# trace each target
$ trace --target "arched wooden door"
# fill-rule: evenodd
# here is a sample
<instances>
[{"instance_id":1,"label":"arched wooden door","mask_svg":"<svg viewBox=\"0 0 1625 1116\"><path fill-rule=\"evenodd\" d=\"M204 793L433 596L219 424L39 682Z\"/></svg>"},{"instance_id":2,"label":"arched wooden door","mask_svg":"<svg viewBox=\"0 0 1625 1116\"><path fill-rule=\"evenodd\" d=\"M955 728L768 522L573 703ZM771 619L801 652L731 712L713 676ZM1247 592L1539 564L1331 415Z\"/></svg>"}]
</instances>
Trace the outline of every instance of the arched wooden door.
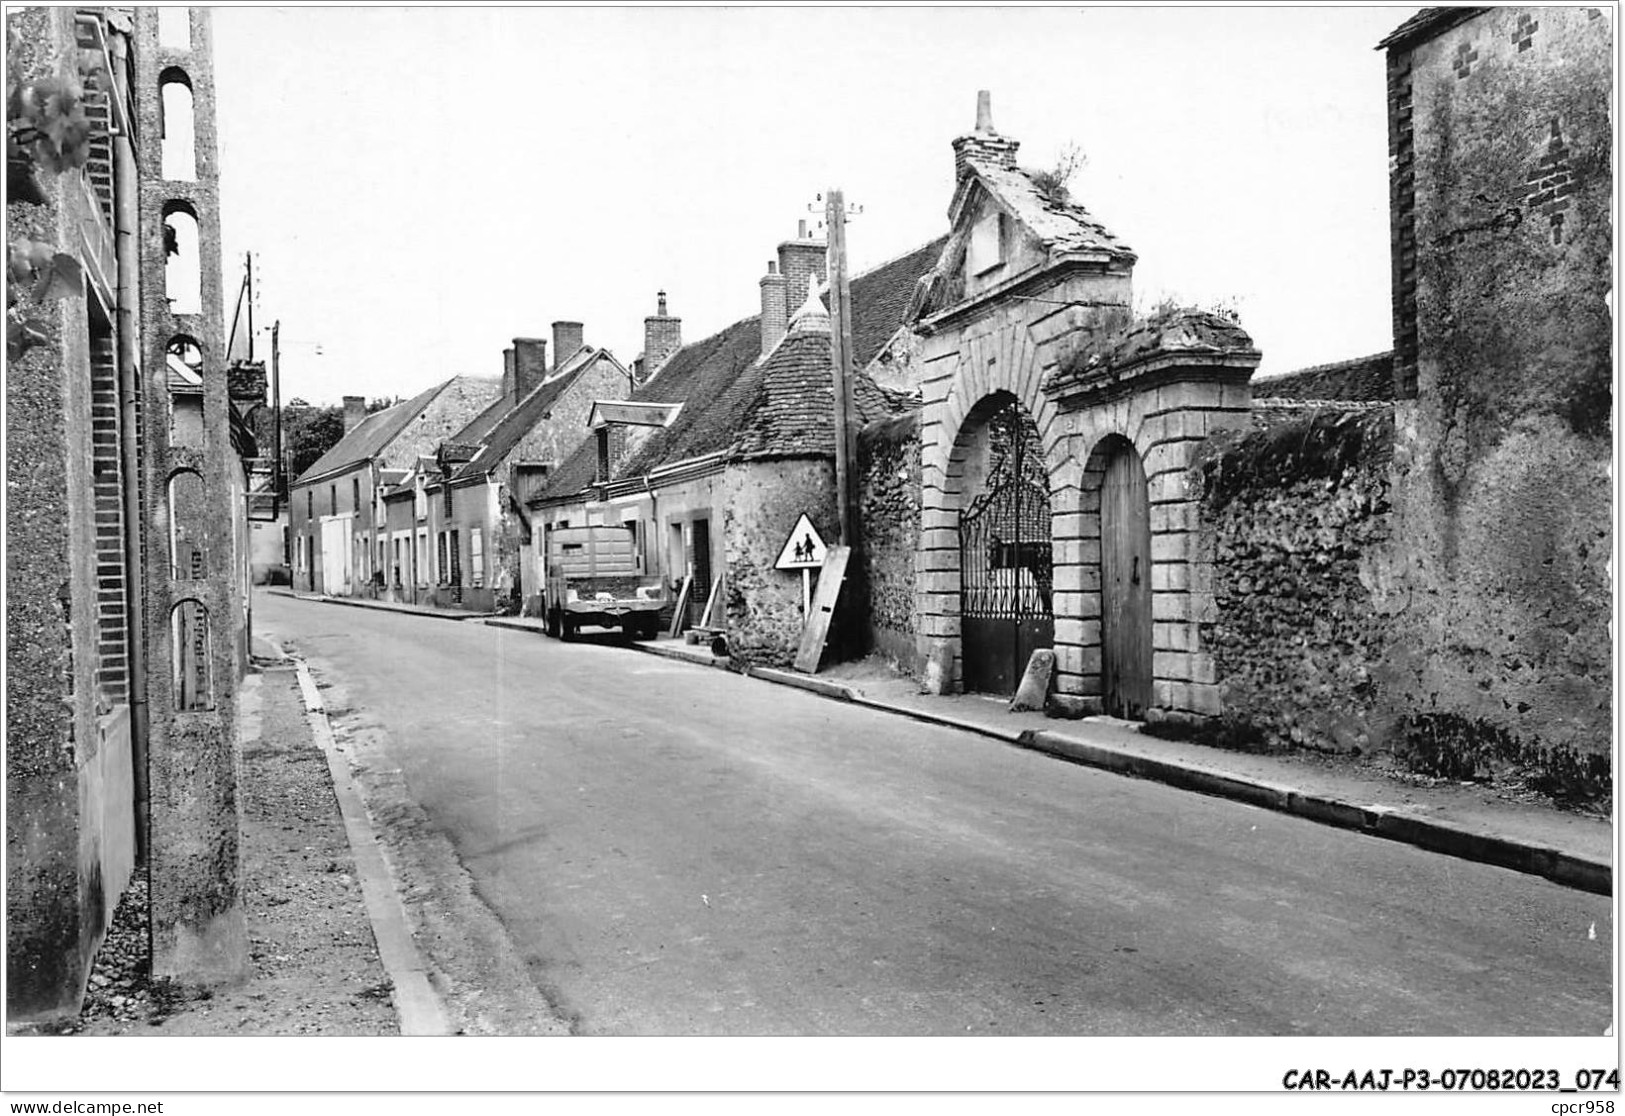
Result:
<instances>
[{"instance_id":1,"label":"arched wooden door","mask_svg":"<svg viewBox=\"0 0 1625 1116\"><path fill-rule=\"evenodd\" d=\"M1105 712L1114 716L1139 720L1152 701L1152 677L1151 552L1147 479L1139 455L1129 441L1117 439L1108 460L1101 492L1101 532L1103 691Z\"/></svg>"},{"instance_id":2,"label":"arched wooden door","mask_svg":"<svg viewBox=\"0 0 1625 1116\"><path fill-rule=\"evenodd\" d=\"M1047 468L1036 426L1014 398L988 419L986 430L989 458L985 487L960 512L962 682L967 691L1014 694L1033 651L1053 647L1051 519Z\"/></svg>"}]
</instances>

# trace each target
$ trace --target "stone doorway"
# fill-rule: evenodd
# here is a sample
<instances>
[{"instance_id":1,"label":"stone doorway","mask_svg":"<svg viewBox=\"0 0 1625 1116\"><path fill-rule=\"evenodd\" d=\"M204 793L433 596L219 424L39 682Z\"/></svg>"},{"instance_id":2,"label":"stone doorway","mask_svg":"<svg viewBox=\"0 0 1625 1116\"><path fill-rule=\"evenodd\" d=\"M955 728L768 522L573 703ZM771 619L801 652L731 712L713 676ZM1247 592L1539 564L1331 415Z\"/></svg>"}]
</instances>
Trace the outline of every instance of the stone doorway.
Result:
<instances>
[{"instance_id":1,"label":"stone doorway","mask_svg":"<svg viewBox=\"0 0 1625 1116\"><path fill-rule=\"evenodd\" d=\"M1149 495L1145 468L1138 452L1127 438L1109 435L1094 452L1104 469L1100 487L1102 692L1103 709L1108 715L1140 720L1153 702L1152 562Z\"/></svg>"}]
</instances>

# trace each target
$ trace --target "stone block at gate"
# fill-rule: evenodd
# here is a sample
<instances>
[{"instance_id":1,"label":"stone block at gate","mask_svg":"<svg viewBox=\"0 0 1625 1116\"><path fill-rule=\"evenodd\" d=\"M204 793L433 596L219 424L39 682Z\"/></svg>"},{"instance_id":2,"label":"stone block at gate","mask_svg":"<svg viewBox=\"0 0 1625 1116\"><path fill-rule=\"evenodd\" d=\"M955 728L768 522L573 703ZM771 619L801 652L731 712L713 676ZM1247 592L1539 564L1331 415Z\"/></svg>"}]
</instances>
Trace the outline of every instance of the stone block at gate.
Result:
<instances>
[{"instance_id":1,"label":"stone block at gate","mask_svg":"<svg viewBox=\"0 0 1625 1116\"><path fill-rule=\"evenodd\" d=\"M939 696L951 693L954 680L954 652L951 644L945 640L933 640L929 647L920 686L922 693Z\"/></svg>"},{"instance_id":2,"label":"stone block at gate","mask_svg":"<svg viewBox=\"0 0 1625 1116\"><path fill-rule=\"evenodd\" d=\"M1034 650L1030 657L1022 680L1015 696L1010 705L1010 712L1037 711L1044 709L1055 669L1056 659L1054 651L1045 649Z\"/></svg>"}]
</instances>

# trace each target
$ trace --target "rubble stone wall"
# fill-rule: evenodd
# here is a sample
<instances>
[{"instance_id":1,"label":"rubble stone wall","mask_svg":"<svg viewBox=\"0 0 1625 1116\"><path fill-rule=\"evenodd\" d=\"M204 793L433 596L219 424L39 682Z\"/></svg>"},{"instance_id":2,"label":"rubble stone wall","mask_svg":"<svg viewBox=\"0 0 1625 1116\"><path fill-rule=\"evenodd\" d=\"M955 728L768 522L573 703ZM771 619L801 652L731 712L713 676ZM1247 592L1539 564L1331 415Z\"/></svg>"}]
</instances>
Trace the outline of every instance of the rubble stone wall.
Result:
<instances>
[{"instance_id":1,"label":"rubble stone wall","mask_svg":"<svg viewBox=\"0 0 1625 1116\"><path fill-rule=\"evenodd\" d=\"M794 661L803 627L801 573L774 569L779 554L801 514L806 513L827 544L836 541L838 526L833 465L829 460L803 458L730 464L722 480L722 521L727 639L730 653L738 662L783 667ZM816 594L818 573L814 572L811 579Z\"/></svg>"},{"instance_id":2,"label":"rubble stone wall","mask_svg":"<svg viewBox=\"0 0 1625 1116\"><path fill-rule=\"evenodd\" d=\"M1387 552L1392 526L1388 473L1393 432L1390 409L1328 409L1266 412L1255 429L1214 436L1203 448L1192 471L1192 488L1201 494L1196 550L1199 568L1207 568L1214 608L1200 628L1200 640L1214 658L1223 717L1274 747L1297 746L1344 752L1367 749L1388 730L1378 690L1390 642L1395 602Z\"/></svg>"},{"instance_id":3,"label":"rubble stone wall","mask_svg":"<svg viewBox=\"0 0 1625 1116\"><path fill-rule=\"evenodd\" d=\"M859 513L863 537L858 582L863 612L868 621L867 648L884 655L910 674L921 669L915 640L918 630L915 565L920 532L920 449L918 412L913 412L888 421L869 425L859 432L856 464L859 489Z\"/></svg>"}]
</instances>

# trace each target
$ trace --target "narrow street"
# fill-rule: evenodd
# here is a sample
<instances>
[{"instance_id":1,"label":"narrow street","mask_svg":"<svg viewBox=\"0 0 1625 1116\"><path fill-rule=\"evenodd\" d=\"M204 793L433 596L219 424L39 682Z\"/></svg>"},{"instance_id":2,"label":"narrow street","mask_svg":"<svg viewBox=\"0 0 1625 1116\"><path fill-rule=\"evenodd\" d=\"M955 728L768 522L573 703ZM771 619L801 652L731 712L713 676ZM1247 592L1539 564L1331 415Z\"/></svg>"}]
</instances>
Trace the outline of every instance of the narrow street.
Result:
<instances>
[{"instance_id":1,"label":"narrow street","mask_svg":"<svg viewBox=\"0 0 1625 1116\"><path fill-rule=\"evenodd\" d=\"M255 594L254 627L307 658L318 677L342 686L355 714L378 725L412 795L449 842L525 962L534 985L585 1035L1029 1035L1593 1035L1611 1021L1611 902L1515 873L1077 766L985 739L630 650L610 636L571 644L489 627Z\"/></svg>"}]
</instances>

